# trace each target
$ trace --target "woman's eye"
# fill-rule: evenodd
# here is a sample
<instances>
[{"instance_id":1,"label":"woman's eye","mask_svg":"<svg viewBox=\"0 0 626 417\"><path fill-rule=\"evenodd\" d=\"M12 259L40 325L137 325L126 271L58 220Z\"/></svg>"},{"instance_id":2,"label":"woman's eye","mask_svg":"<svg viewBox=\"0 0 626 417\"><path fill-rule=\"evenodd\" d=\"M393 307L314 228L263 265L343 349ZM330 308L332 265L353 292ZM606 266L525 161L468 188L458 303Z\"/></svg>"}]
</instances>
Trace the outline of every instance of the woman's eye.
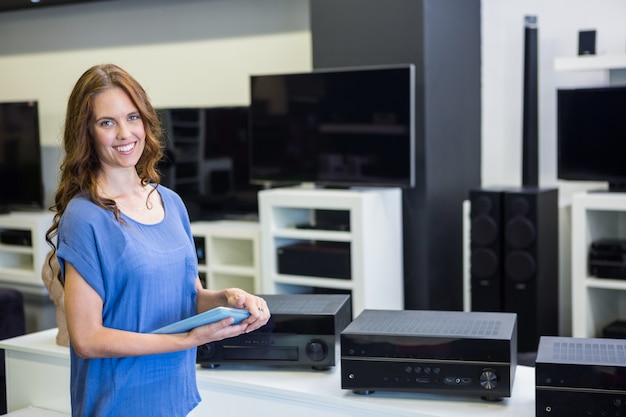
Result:
<instances>
[{"instance_id":1,"label":"woman's eye","mask_svg":"<svg viewBox=\"0 0 626 417\"><path fill-rule=\"evenodd\" d=\"M100 122L100 126L104 127L108 127L113 125L113 122L110 120L104 120Z\"/></svg>"},{"instance_id":2,"label":"woman's eye","mask_svg":"<svg viewBox=\"0 0 626 417\"><path fill-rule=\"evenodd\" d=\"M140 119L140 115L138 114L134 114L129 117L129 120L133 121L138 120Z\"/></svg>"}]
</instances>

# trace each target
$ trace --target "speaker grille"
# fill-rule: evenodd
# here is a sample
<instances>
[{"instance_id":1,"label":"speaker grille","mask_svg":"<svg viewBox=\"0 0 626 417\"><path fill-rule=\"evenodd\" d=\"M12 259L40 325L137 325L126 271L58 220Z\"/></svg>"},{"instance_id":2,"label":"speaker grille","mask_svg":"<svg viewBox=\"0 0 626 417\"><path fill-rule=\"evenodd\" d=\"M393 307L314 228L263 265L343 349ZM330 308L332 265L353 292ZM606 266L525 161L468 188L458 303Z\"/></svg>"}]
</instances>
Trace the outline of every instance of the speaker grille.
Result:
<instances>
[{"instance_id":1,"label":"speaker grille","mask_svg":"<svg viewBox=\"0 0 626 417\"><path fill-rule=\"evenodd\" d=\"M546 363L575 364L602 365L618 365L622 366L626 365L626 341L622 341L617 339L587 338L555 337L543 336L540 340L537 362Z\"/></svg>"},{"instance_id":2,"label":"speaker grille","mask_svg":"<svg viewBox=\"0 0 626 417\"><path fill-rule=\"evenodd\" d=\"M584 362L620 364L626 364L626 351L623 345L615 345L604 343L596 343L572 342L568 343L558 342L553 345L553 359L560 361L571 361Z\"/></svg>"},{"instance_id":3,"label":"speaker grille","mask_svg":"<svg viewBox=\"0 0 626 417\"><path fill-rule=\"evenodd\" d=\"M272 313L289 314L334 314L343 304L349 296L340 294L289 294L287 295L261 295L266 301Z\"/></svg>"},{"instance_id":4,"label":"speaker grille","mask_svg":"<svg viewBox=\"0 0 626 417\"><path fill-rule=\"evenodd\" d=\"M454 337L466 337L483 338L504 337L511 332L515 319L513 315L504 313L445 312L419 311L390 311L366 310L349 325L349 331L373 334L416 335Z\"/></svg>"}]
</instances>

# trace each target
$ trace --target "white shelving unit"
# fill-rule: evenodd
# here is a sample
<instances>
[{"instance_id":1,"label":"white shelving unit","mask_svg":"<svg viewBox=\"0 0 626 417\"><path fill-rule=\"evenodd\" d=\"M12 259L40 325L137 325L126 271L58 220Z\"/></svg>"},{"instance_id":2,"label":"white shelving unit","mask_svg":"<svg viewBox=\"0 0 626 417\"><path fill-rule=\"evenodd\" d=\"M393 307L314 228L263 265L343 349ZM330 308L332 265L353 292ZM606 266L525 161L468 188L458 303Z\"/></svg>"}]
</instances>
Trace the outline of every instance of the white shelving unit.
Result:
<instances>
[{"instance_id":1,"label":"white shelving unit","mask_svg":"<svg viewBox=\"0 0 626 417\"><path fill-rule=\"evenodd\" d=\"M572 195L571 216L571 255L572 337L600 337L603 327L617 319L626 319L626 281L593 277L589 275L588 260L588 253L591 242L600 238L626 238L626 196L616 193L577 192ZM626 54L564 57L556 58L554 62L555 71L562 73L579 73L585 77L575 81L575 84L581 83L585 84L597 75L610 85L626 85Z\"/></svg>"},{"instance_id":2,"label":"white shelving unit","mask_svg":"<svg viewBox=\"0 0 626 417\"><path fill-rule=\"evenodd\" d=\"M47 291L41 277L41 272L46 255L50 249L45 240L45 233L52 223L53 213L45 212L14 212L0 215L0 285L17 289L28 294L47 295Z\"/></svg>"},{"instance_id":3,"label":"white shelving unit","mask_svg":"<svg viewBox=\"0 0 626 417\"><path fill-rule=\"evenodd\" d=\"M403 309L403 265L401 194L400 189L358 188L348 190L302 188L280 188L260 191L259 196L259 210L261 229L261 242L263 288L266 293L302 293L343 291L351 293L352 308L355 317L364 309ZM280 274L277 258L279 249L292 244L312 242L327 242L347 245L349 249L351 274L348 279L304 275ZM317 214L320 210L334 212L349 219L349 224L336 227L316 223Z\"/></svg>"},{"instance_id":4,"label":"white shelving unit","mask_svg":"<svg viewBox=\"0 0 626 417\"><path fill-rule=\"evenodd\" d=\"M603 238L613 238L626 239L626 195L620 193L598 192L584 192L575 194L572 199L571 235L572 239L572 324L574 337L601 337L602 328L608 324L618 319L626 319L626 280L589 276L588 254L591 243L595 240Z\"/></svg>"},{"instance_id":5,"label":"white shelving unit","mask_svg":"<svg viewBox=\"0 0 626 417\"><path fill-rule=\"evenodd\" d=\"M199 272L205 279L205 287L212 289L221 289L231 287L237 287L256 294L262 291L261 281L260 252L260 228L258 222L246 221L226 221L206 221L192 222L191 227L192 233L196 242L199 258Z\"/></svg>"},{"instance_id":6,"label":"white shelving unit","mask_svg":"<svg viewBox=\"0 0 626 417\"><path fill-rule=\"evenodd\" d=\"M581 71L590 72L594 71L607 72L609 84L615 85L620 84L626 84L626 54L622 55L590 55L567 57L559 57L554 60L554 69L559 72L577 72Z\"/></svg>"},{"instance_id":7,"label":"white shelving unit","mask_svg":"<svg viewBox=\"0 0 626 417\"><path fill-rule=\"evenodd\" d=\"M55 314L55 307L50 299L49 294L42 279L42 270L46 256L50 249L45 240L45 233L52 223L53 214L47 211L35 212L16 212L0 215L0 286L17 290L23 294L26 332L29 333L56 327Z\"/></svg>"}]
</instances>

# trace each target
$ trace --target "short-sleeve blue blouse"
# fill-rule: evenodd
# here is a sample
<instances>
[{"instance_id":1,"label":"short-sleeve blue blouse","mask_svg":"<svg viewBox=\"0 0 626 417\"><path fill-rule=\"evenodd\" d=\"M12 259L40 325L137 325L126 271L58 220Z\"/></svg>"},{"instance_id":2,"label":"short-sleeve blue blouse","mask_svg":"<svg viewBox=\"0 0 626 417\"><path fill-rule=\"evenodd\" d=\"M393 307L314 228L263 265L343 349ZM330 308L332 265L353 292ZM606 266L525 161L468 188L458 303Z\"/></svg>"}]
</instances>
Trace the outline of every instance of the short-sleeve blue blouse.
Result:
<instances>
[{"instance_id":1,"label":"short-sleeve blue blouse","mask_svg":"<svg viewBox=\"0 0 626 417\"><path fill-rule=\"evenodd\" d=\"M191 316L196 313L196 279L198 274L197 259L187 211L179 196L163 186L158 186L165 211L164 219L158 224L141 224L124 215L120 223L110 211L102 209L83 197L76 197L70 202L59 223L57 253L63 274L66 262L72 264L103 300L103 326L135 332L146 333L168 324ZM73 417L153 416L184 417L200 402L196 382L196 349L171 353L131 357L84 359L77 356L70 344L71 364L71 404Z\"/></svg>"}]
</instances>

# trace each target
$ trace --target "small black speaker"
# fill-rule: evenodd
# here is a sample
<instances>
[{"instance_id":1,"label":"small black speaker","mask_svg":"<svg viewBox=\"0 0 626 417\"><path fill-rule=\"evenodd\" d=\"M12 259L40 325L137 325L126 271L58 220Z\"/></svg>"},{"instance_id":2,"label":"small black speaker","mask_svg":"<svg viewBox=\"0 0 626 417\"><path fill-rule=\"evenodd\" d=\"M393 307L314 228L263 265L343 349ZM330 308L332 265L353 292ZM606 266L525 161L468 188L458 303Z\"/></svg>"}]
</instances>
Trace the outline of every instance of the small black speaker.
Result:
<instances>
[{"instance_id":1,"label":"small black speaker","mask_svg":"<svg viewBox=\"0 0 626 417\"><path fill-rule=\"evenodd\" d=\"M540 336L558 336L558 189L522 188L515 191L504 192L503 206L504 210L504 238L503 251L504 281L504 311L518 313L519 352L536 352Z\"/></svg>"},{"instance_id":2,"label":"small black speaker","mask_svg":"<svg viewBox=\"0 0 626 417\"><path fill-rule=\"evenodd\" d=\"M503 191L498 189L478 189L470 191L470 202L471 206L470 221L470 266L471 304L472 311L495 312L502 311L503 307L502 280L503 271L502 264L502 231Z\"/></svg>"},{"instance_id":3,"label":"small black speaker","mask_svg":"<svg viewBox=\"0 0 626 417\"><path fill-rule=\"evenodd\" d=\"M596 30L585 30L579 31L578 46L578 55L595 55L596 51Z\"/></svg>"}]
</instances>

